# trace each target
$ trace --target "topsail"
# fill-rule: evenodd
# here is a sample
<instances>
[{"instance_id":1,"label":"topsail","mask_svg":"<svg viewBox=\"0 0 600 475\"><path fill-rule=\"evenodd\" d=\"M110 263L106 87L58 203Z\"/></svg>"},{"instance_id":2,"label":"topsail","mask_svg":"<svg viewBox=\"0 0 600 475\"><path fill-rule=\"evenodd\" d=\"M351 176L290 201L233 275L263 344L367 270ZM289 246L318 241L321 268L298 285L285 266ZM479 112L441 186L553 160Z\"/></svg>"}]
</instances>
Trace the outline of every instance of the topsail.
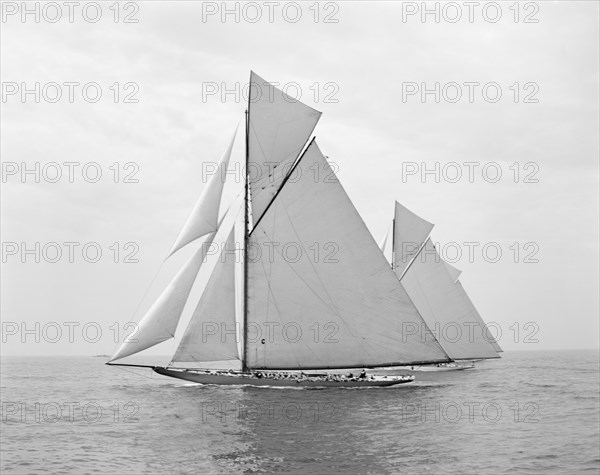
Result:
<instances>
[{"instance_id":1,"label":"topsail","mask_svg":"<svg viewBox=\"0 0 600 475\"><path fill-rule=\"evenodd\" d=\"M434 225L413 213L396 201L395 206L395 216L393 224L394 246L393 257L394 255L393 266L398 276L402 276L411 261L416 255L430 233Z\"/></svg>"},{"instance_id":2,"label":"topsail","mask_svg":"<svg viewBox=\"0 0 600 475\"><path fill-rule=\"evenodd\" d=\"M308 140L320 117L320 112L296 100L263 79L251 71L249 102L248 153L248 171L253 221L258 222Z\"/></svg>"}]
</instances>

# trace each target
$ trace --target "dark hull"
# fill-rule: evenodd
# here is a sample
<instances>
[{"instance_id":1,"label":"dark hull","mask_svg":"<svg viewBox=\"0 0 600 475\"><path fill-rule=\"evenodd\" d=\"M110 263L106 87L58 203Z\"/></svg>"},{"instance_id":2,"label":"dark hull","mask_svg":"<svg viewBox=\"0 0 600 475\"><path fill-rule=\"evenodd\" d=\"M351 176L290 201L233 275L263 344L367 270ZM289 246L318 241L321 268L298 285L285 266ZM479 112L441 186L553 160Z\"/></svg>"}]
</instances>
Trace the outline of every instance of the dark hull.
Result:
<instances>
[{"instance_id":1,"label":"dark hull","mask_svg":"<svg viewBox=\"0 0 600 475\"><path fill-rule=\"evenodd\" d=\"M334 381L311 379L277 379L264 377L260 378L250 374L237 373L231 374L226 373L204 372L190 370L176 369L172 369L161 367L153 367L154 371L159 374L184 380L202 384L231 385L244 385L260 387L286 387L299 388L303 387L316 388L334 388L343 387L347 388L366 387L385 387L398 385L412 382L414 378L409 378L402 376L378 376L374 379Z\"/></svg>"}]
</instances>

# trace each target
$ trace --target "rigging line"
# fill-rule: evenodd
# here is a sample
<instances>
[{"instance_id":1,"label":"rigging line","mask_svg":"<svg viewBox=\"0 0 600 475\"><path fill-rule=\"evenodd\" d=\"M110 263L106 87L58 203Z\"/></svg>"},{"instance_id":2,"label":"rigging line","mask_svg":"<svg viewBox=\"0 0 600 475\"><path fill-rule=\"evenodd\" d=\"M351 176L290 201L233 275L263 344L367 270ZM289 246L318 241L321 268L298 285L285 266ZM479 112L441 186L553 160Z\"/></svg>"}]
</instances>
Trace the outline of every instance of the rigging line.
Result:
<instances>
[{"instance_id":1,"label":"rigging line","mask_svg":"<svg viewBox=\"0 0 600 475\"><path fill-rule=\"evenodd\" d=\"M189 261L194 259L197 253L202 252L202 248L205 244L207 239L216 237L217 231L216 231L197 239L205 238L200 246L184 264L182 268L186 266ZM136 309L135 315L141 306L154 282L157 278L167 259L164 259L154 277L151 283L146 290ZM194 285L203 266L201 264L193 279L191 288L186 298L182 312L179 318L180 318L188 302L188 300L193 290ZM219 229L225 218L230 211L242 192L240 191L234 199L231 205L229 205L218 224ZM164 322L163 323L160 319L155 322L164 330L168 330ZM174 334L172 335L168 339L174 338L177 328L176 327Z\"/></svg>"},{"instance_id":2,"label":"rigging line","mask_svg":"<svg viewBox=\"0 0 600 475\"><path fill-rule=\"evenodd\" d=\"M268 204L261 215L256 221L253 226L252 230L249 235L251 235L256 227L260 222L267 212L295 170L317 137L313 137L308 144L301 153L283 180L277 191Z\"/></svg>"},{"instance_id":3,"label":"rigging line","mask_svg":"<svg viewBox=\"0 0 600 475\"><path fill-rule=\"evenodd\" d=\"M197 301L187 326L185 332L191 326L194 320L194 316L196 311L202 300L208 288L208 284L210 281L210 279L215 271L216 267L221 259L223 249L216 256L216 262L215 262L208 278L205 286L202 290L201 294ZM227 209L223 217L219 223L219 230L226 216L236 208L233 208L240 196L243 191L240 191L233 200L231 205ZM197 273L185 303L183 307L187 306L189 298L194 290L193 287L200 272L204 266L201 266ZM235 215L233 226L235 226L235 220L237 220L241 211L241 206L237 212L236 217ZM230 234L227 234L225 240L226 242L229 238ZM179 343L180 345L183 340L184 335L183 334ZM215 239L218 231L214 233ZM234 230L232 226L232 230L230 233ZM208 255L204 257L207 259ZM214 238L213 241L214 244ZM182 312L183 315L183 309Z\"/></svg>"},{"instance_id":4,"label":"rigging line","mask_svg":"<svg viewBox=\"0 0 600 475\"><path fill-rule=\"evenodd\" d=\"M226 149L226 154L231 146L231 152L230 151L226 170L226 176L229 169L229 164L231 160L231 154L233 152L233 148L241 120L240 119L237 124L232 137ZM182 248L194 241L200 238L209 234L217 232L220 224L218 221L216 229L209 233L204 234L203 236L199 236L186 244L183 245ZM168 249L172 250L175 243L176 243L179 236L179 233L173 241L172 246ZM163 261L166 261L172 255L178 251L174 251L172 254L168 254ZM222 172L220 167L222 159L219 162L219 172L221 175L222 180ZM211 225L205 219L201 217L204 223ZM206 183L205 188L209 186L211 183ZM191 211L188 215L188 220L191 215ZM192 213L194 208L197 201L192 208ZM187 222L187 220L184 224L184 227ZM183 229L183 227L180 231L180 234ZM200 198L199 196L197 200ZM222 192L221 197L222 199Z\"/></svg>"},{"instance_id":5,"label":"rigging line","mask_svg":"<svg viewBox=\"0 0 600 475\"><path fill-rule=\"evenodd\" d=\"M128 372L137 376L149 379L155 379L151 376L153 375L153 370L150 371L152 371L150 376L147 376L142 374L126 368L122 366L114 365L110 365L113 366L117 366L119 370Z\"/></svg>"},{"instance_id":6,"label":"rigging line","mask_svg":"<svg viewBox=\"0 0 600 475\"><path fill-rule=\"evenodd\" d=\"M161 263L158 269L152 279L150 283L147 287L143 295L137 305L132 315L132 319L135 319L141 306L143 302L147 296L150 289L154 284L166 261L166 259L164 259Z\"/></svg>"}]
</instances>

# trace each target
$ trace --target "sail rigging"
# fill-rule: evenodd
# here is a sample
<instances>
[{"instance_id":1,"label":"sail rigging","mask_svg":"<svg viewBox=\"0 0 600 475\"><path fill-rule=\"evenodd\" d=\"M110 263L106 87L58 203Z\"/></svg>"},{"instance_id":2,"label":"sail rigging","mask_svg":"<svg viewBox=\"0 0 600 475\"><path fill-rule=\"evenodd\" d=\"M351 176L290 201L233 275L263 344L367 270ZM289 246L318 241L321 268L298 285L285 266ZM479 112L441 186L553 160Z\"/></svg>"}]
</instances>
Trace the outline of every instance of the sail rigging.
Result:
<instances>
[{"instance_id":1,"label":"sail rigging","mask_svg":"<svg viewBox=\"0 0 600 475\"><path fill-rule=\"evenodd\" d=\"M464 359L497 358L497 353L485 339L484 329L471 309L461 296L445 265L431 240L427 239L426 243L403 276L401 281L404 287L430 329L434 332L445 351L453 360Z\"/></svg>"},{"instance_id":2,"label":"sail rigging","mask_svg":"<svg viewBox=\"0 0 600 475\"><path fill-rule=\"evenodd\" d=\"M255 73L251 71L248 116L248 161L247 168L252 206L252 214L253 222L258 222L304 147L321 116L320 112L291 97L263 79Z\"/></svg>"},{"instance_id":3,"label":"sail rigging","mask_svg":"<svg viewBox=\"0 0 600 475\"><path fill-rule=\"evenodd\" d=\"M447 355L430 335L422 341L421 335L410 335L409 329L420 328L423 322L338 180L316 180L309 170L315 167L325 171L324 176L335 176L314 140L304 153L299 162L302 172L297 180L288 180L250 236L248 252L248 366L252 368L327 368L361 366L377 366L423 362L448 361Z\"/></svg>"},{"instance_id":4,"label":"sail rigging","mask_svg":"<svg viewBox=\"0 0 600 475\"><path fill-rule=\"evenodd\" d=\"M484 338L492 347L497 353L504 352L495 338L493 333L483 319L472 302L472 301L464 289L460 281L456 281L455 285L457 286L459 292L465 301L471 309L472 313L481 326L484 330Z\"/></svg>"},{"instance_id":5,"label":"sail rigging","mask_svg":"<svg viewBox=\"0 0 600 475\"><path fill-rule=\"evenodd\" d=\"M251 71L250 92L245 131L246 146L245 191L218 222L224 179L216 174L207 185L168 255L203 237L205 242L191 257L140 321L134 340L122 344L110 361L127 357L175 336L180 339L171 363L234 362L245 371L260 369L315 369L386 366L436 363L461 358L464 341L448 349L429 329L442 318L480 318L450 268L421 265L418 258L424 251L433 225L397 203L391 246L387 237L380 249L314 140L306 145L322 113L292 98ZM208 259L201 272L210 275L198 299L182 317L198 275L212 243L223 247ZM235 133L218 166L227 170L235 139ZM491 357L478 341L473 357ZM442 293L432 297L423 287L439 285ZM392 268L382 251L391 249ZM450 300L441 304L441 295L452 294ZM407 288L399 278L406 273ZM236 242L243 242L243 249L235 249ZM488 343L486 349L496 354Z\"/></svg>"},{"instance_id":6,"label":"sail rigging","mask_svg":"<svg viewBox=\"0 0 600 475\"><path fill-rule=\"evenodd\" d=\"M434 225L414 213L396 201L393 233L394 238L393 255L392 265L399 277L403 274L419 251L422 245L433 229Z\"/></svg>"},{"instance_id":7,"label":"sail rigging","mask_svg":"<svg viewBox=\"0 0 600 475\"><path fill-rule=\"evenodd\" d=\"M202 265L205 260L209 246L216 233L211 233L167 286L137 325L136 331L121 345L110 360L112 361L132 355L174 337L180 318L195 280Z\"/></svg>"},{"instance_id":8,"label":"sail rigging","mask_svg":"<svg viewBox=\"0 0 600 475\"><path fill-rule=\"evenodd\" d=\"M218 227L219 209L225 181L223 178L224 169L226 172L229 162L238 128L237 126L236 129L227 148L220 161L218 167L218 172L212 176L200 196L171 249L169 256L191 242L207 234L216 232Z\"/></svg>"},{"instance_id":9,"label":"sail rigging","mask_svg":"<svg viewBox=\"0 0 600 475\"><path fill-rule=\"evenodd\" d=\"M473 315L483 330L484 334L484 338L493 348L498 353L503 352L502 348L501 348L487 325L479 313L464 289L461 282L458 280L463 271L461 271L444 260L443 261L447 271L451 277L452 280L455 284L459 293L463 299L471 309Z\"/></svg>"},{"instance_id":10,"label":"sail rigging","mask_svg":"<svg viewBox=\"0 0 600 475\"><path fill-rule=\"evenodd\" d=\"M239 251L236 247L234 239L234 232L232 228L226 243L220 249L218 260L174 356L171 361L180 362L201 362L234 360L240 358L237 345L239 338L238 327L236 323L235 300L235 264L238 259Z\"/></svg>"}]
</instances>

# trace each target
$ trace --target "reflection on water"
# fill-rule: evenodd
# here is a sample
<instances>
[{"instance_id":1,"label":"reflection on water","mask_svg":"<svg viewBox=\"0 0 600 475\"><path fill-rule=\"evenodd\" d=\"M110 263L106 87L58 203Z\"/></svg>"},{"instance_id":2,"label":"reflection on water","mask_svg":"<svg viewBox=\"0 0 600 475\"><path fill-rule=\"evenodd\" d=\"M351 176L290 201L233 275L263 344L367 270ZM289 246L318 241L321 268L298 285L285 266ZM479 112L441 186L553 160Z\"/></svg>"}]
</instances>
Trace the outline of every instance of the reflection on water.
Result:
<instances>
[{"instance_id":1,"label":"reflection on water","mask_svg":"<svg viewBox=\"0 0 600 475\"><path fill-rule=\"evenodd\" d=\"M390 388L330 389L281 389L203 386L172 380L144 370L123 370L104 366L101 358L4 358L2 365L2 472L39 473L46 471L116 473L183 473L302 472L321 473L335 471L381 473L397 472L422 473L577 473L600 468L598 453L599 433L597 352L533 352L505 354L503 360L478 363L478 370L455 372L436 381Z\"/></svg>"}]
</instances>

